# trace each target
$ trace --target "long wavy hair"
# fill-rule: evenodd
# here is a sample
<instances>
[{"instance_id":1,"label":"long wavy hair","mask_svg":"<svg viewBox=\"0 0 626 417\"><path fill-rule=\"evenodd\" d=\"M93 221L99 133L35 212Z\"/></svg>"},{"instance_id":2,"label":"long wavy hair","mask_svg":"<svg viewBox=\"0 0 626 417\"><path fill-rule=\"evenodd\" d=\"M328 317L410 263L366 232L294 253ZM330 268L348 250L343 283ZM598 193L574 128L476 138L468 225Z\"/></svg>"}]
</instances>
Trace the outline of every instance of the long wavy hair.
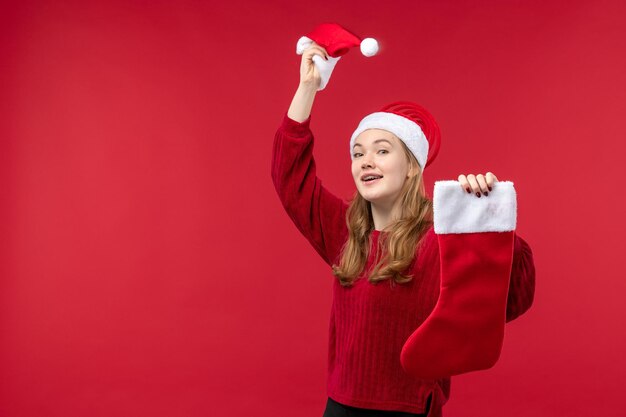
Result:
<instances>
[{"instance_id":1,"label":"long wavy hair","mask_svg":"<svg viewBox=\"0 0 626 417\"><path fill-rule=\"evenodd\" d=\"M401 210L399 219L390 224L379 237L376 257L368 274L368 280L373 283L391 279L396 283L402 284L411 281L413 277L407 273L417 254L416 249L425 233L432 224L433 204L426 194L421 169L415 157L402 141L398 139L402 146L409 163L416 173L405 180L399 196ZM365 200L357 190L347 210L346 219L349 232L349 236L342 249L339 265L332 265L333 272L342 286L350 286L363 272L370 254L371 240L371 232L375 229L371 209L371 203Z\"/></svg>"}]
</instances>

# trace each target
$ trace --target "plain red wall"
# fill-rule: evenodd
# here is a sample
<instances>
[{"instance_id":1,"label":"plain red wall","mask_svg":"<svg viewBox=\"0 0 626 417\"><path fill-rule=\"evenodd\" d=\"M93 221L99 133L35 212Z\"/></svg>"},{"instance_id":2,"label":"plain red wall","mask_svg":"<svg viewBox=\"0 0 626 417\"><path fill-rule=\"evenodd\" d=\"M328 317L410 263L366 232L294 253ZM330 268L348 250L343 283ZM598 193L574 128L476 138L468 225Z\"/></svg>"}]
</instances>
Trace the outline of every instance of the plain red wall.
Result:
<instances>
[{"instance_id":1,"label":"plain red wall","mask_svg":"<svg viewBox=\"0 0 626 417\"><path fill-rule=\"evenodd\" d=\"M456 178L460 173L495 172L501 180L515 181L519 204L518 231L533 247L537 273L536 299L531 311L508 325L503 355L494 369L453 378L451 400L443 411L450 416L624 416L626 367L623 188L624 120L626 116L626 6L622 1L430 1L271 2L133 1L123 2L23 1L3 6L0 16L0 245L0 415L4 417L145 416L321 416L325 400L326 349L332 278L327 267L297 231L281 208L269 177L272 138L297 86L300 57L295 54L296 40L320 22L337 21L360 35L379 38L382 52L370 59L353 50L340 61L326 90L317 96L312 117L319 173L326 186L347 200L355 189L349 173L348 139L360 118L392 100L412 100L423 104L437 117L443 133L441 154L425 174L429 192L435 180Z\"/></svg>"}]
</instances>

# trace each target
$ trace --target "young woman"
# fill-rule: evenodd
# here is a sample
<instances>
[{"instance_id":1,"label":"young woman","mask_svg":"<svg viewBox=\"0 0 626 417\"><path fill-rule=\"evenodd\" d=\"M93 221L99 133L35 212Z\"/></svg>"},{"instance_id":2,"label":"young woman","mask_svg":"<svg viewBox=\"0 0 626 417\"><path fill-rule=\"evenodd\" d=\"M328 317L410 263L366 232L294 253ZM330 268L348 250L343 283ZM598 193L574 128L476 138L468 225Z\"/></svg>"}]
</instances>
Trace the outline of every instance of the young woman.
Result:
<instances>
[{"instance_id":1,"label":"young woman","mask_svg":"<svg viewBox=\"0 0 626 417\"><path fill-rule=\"evenodd\" d=\"M440 290L440 264L438 243L433 228L433 203L426 194L422 176L425 158L406 137L398 137L396 128L358 128L351 140L352 173L357 191L349 205L328 191L317 177L312 153L313 137L310 127L312 104L321 79L312 59L315 54L327 59L329 54L315 43L302 54L299 86L276 134L273 148L272 177L283 206L297 227L332 269L334 277L328 356L327 405L323 416L440 416L450 391L450 378L420 379L405 373L400 362L400 354L407 337L425 321L436 305ZM510 321L526 311L532 303L534 291L534 267L531 250L527 243L516 234L505 320ZM495 174L460 176L458 185L478 198L489 198L489 191L498 186ZM424 109L411 103L399 103L385 108L399 114L408 113L425 121L422 127L427 138L434 143L438 134L436 123Z\"/></svg>"}]
</instances>

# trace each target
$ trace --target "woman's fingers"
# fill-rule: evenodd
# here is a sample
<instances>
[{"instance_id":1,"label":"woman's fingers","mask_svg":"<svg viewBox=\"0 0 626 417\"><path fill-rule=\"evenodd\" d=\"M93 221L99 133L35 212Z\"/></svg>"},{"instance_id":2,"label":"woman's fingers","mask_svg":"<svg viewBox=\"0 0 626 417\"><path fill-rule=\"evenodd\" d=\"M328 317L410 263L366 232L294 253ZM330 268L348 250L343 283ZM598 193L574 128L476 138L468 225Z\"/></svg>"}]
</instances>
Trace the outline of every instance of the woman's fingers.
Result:
<instances>
[{"instance_id":1,"label":"woman's fingers","mask_svg":"<svg viewBox=\"0 0 626 417\"><path fill-rule=\"evenodd\" d=\"M307 69L311 70L314 65L313 60L313 55L317 55L321 57L325 60L328 60L328 56L324 49L320 47L316 46L310 46L303 54L303 63L306 63Z\"/></svg>"},{"instance_id":2,"label":"woman's fingers","mask_svg":"<svg viewBox=\"0 0 626 417\"><path fill-rule=\"evenodd\" d=\"M469 184L465 175L461 174L458 178L458 181L463 189L468 193L470 193L472 192L471 187Z\"/></svg>"},{"instance_id":3,"label":"woman's fingers","mask_svg":"<svg viewBox=\"0 0 626 417\"><path fill-rule=\"evenodd\" d=\"M480 174L476 175L476 180L480 188L480 191L486 196L488 196L489 187L488 186L484 175Z\"/></svg>"},{"instance_id":4,"label":"woman's fingers","mask_svg":"<svg viewBox=\"0 0 626 417\"><path fill-rule=\"evenodd\" d=\"M313 41L311 45L311 47L315 48L323 52L324 56L327 58L329 56L325 48L319 45L315 42Z\"/></svg>"},{"instance_id":5,"label":"woman's fingers","mask_svg":"<svg viewBox=\"0 0 626 417\"><path fill-rule=\"evenodd\" d=\"M462 174L458 176L458 181L463 189L468 193L472 193L479 197L483 194L487 196L492 189L494 185L498 180L496 176L490 172L485 175L479 174L477 175L469 174L466 176Z\"/></svg>"},{"instance_id":6,"label":"woman's fingers","mask_svg":"<svg viewBox=\"0 0 626 417\"><path fill-rule=\"evenodd\" d=\"M316 87L320 85L321 79L319 71L313 61L313 56L318 55L326 60L328 59L325 49L317 45L311 45L303 52L301 64L301 83L315 85Z\"/></svg>"},{"instance_id":7,"label":"woman's fingers","mask_svg":"<svg viewBox=\"0 0 626 417\"><path fill-rule=\"evenodd\" d=\"M467 175L467 179L472 189L472 192L478 197L480 197L480 187L476 179L476 176L472 174L468 174L470 175Z\"/></svg>"},{"instance_id":8,"label":"woman's fingers","mask_svg":"<svg viewBox=\"0 0 626 417\"><path fill-rule=\"evenodd\" d=\"M305 50L303 54L308 58L306 59L312 59L312 56L316 54L319 55L327 61L329 56L325 49L319 46L315 45L311 45L310 47Z\"/></svg>"},{"instance_id":9,"label":"woman's fingers","mask_svg":"<svg viewBox=\"0 0 626 417\"><path fill-rule=\"evenodd\" d=\"M491 172L487 172L486 175L486 182L490 192L494 185L498 180L497 177L492 173Z\"/></svg>"}]
</instances>

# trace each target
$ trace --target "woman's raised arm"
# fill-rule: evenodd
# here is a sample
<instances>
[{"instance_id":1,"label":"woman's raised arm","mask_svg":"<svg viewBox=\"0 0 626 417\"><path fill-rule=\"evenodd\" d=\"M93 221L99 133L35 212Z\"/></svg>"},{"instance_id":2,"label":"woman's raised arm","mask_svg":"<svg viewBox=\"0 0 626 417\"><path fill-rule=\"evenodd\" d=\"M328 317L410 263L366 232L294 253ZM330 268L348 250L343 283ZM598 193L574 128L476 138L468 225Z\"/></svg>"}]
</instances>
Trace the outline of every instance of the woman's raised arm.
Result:
<instances>
[{"instance_id":1,"label":"woman's raised arm","mask_svg":"<svg viewBox=\"0 0 626 417\"><path fill-rule=\"evenodd\" d=\"M313 56L318 55L327 60L328 55L325 49L314 43L303 52L300 67L300 83L296 92L293 98L287 114L291 119L300 123L304 121L310 116L312 107L317 90L321 82L321 77L318 69L313 62Z\"/></svg>"},{"instance_id":2,"label":"woman's raised arm","mask_svg":"<svg viewBox=\"0 0 626 417\"><path fill-rule=\"evenodd\" d=\"M345 220L347 205L343 200L330 193L322 184L316 173L315 161L313 157L313 135L309 127L311 110L314 98L320 83L319 73L312 60L312 56L316 54L326 57L324 48L314 45L303 52L300 84L293 98L291 105L275 135L272 157L272 179L277 192L286 212L300 231L330 266L335 262L347 235L347 226Z\"/></svg>"}]
</instances>

